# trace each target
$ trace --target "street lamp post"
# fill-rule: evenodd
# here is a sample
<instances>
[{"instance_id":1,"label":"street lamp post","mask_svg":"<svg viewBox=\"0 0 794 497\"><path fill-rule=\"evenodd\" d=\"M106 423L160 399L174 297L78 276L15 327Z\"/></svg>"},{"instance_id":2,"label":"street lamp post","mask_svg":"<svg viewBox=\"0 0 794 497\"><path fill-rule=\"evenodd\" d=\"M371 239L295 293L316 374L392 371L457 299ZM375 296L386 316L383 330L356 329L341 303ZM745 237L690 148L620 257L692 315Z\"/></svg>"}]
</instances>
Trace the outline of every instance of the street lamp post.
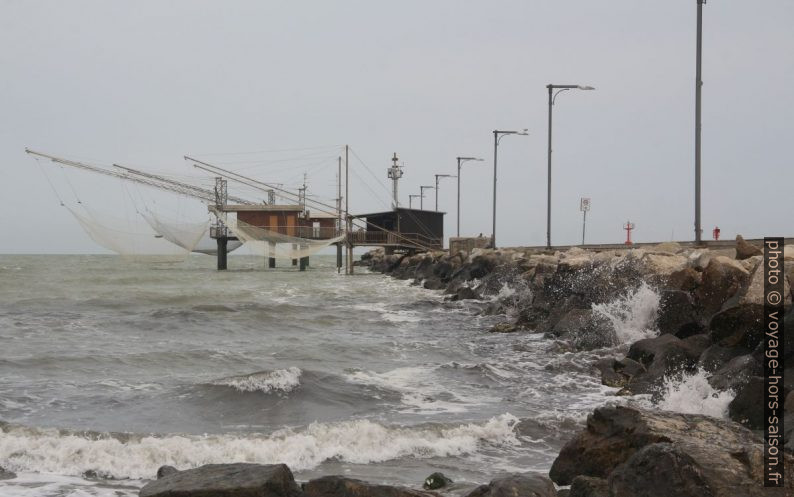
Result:
<instances>
[{"instance_id":1,"label":"street lamp post","mask_svg":"<svg viewBox=\"0 0 794 497\"><path fill-rule=\"evenodd\" d=\"M424 194L424 190L427 189L434 189L434 186L420 186L420 210L423 210L423 200L425 196Z\"/></svg>"},{"instance_id":2,"label":"street lamp post","mask_svg":"<svg viewBox=\"0 0 794 497\"><path fill-rule=\"evenodd\" d=\"M592 86L572 85L560 85L548 84L548 103L549 107L548 116L548 146L547 201L547 222L546 247L551 249L551 189L552 167L552 109L557 95L562 92L572 89L587 90L595 90Z\"/></svg>"},{"instance_id":3,"label":"street lamp post","mask_svg":"<svg viewBox=\"0 0 794 497\"><path fill-rule=\"evenodd\" d=\"M480 158L470 157L457 157L457 217L457 237L460 237L460 188L461 168L462 164L468 161L484 161Z\"/></svg>"},{"instance_id":4,"label":"street lamp post","mask_svg":"<svg viewBox=\"0 0 794 497\"><path fill-rule=\"evenodd\" d=\"M439 183L439 179L442 178L450 178L455 177L454 175L444 174L435 174L435 211L438 211L438 201Z\"/></svg>"},{"instance_id":5,"label":"street lamp post","mask_svg":"<svg viewBox=\"0 0 794 497\"><path fill-rule=\"evenodd\" d=\"M412 204L413 198L417 198L422 196L418 194L411 194L413 195L409 195L409 209L412 209Z\"/></svg>"},{"instance_id":6,"label":"street lamp post","mask_svg":"<svg viewBox=\"0 0 794 497\"><path fill-rule=\"evenodd\" d=\"M701 219L701 112L702 70L702 7L706 0L697 0L696 69L696 90L695 129L695 238L696 244L700 244L702 232Z\"/></svg>"},{"instance_id":7,"label":"street lamp post","mask_svg":"<svg viewBox=\"0 0 794 497\"><path fill-rule=\"evenodd\" d=\"M495 130L493 131L494 137L494 168L493 191L492 227L491 248L496 249L496 214L497 192L497 153L500 140L506 135L519 135L524 136L528 135L527 128L522 131L511 131Z\"/></svg>"}]
</instances>

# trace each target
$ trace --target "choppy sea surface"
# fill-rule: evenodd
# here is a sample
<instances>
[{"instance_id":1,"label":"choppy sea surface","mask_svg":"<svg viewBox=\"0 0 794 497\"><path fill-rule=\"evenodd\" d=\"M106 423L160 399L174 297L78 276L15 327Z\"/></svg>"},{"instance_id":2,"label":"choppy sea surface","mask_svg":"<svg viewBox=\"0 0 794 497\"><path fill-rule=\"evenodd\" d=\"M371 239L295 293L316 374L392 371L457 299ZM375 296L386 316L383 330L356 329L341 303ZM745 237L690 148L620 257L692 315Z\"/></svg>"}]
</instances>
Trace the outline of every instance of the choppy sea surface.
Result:
<instances>
[{"instance_id":1,"label":"choppy sea surface","mask_svg":"<svg viewBox=\"0 0 794 497\"><path fill-rule=\"evenodd\" d=\"M230 271L216 272L213 257L195 256L180 264L159 265L125 262L114 256L0 256L0 263L0 466L18 473L18 478L0 482L0 496L131 496L165 464L184 469L210 463L236 462L287 463L300 481L327 474L342 474L371 481L419 486L427 475L440 470L457 482L484 483L499 472L547 471L563 443L579 430L591 409L615 400L612 389L602 386L590 364L599 357L616 351L562 352L538 333L490 334L486 330L504 317L478 315L481 302L445 302L443 294L362 270L352 277L337 274L332 257L313 257L311 269L301 273L287 264L270 271L255 257L230 257ZM644 334L653 297L634 297L608 308L617 326L632 327ZM675 410L696 394L672 385L667 401Z\"/></svg>"}]
</instances>

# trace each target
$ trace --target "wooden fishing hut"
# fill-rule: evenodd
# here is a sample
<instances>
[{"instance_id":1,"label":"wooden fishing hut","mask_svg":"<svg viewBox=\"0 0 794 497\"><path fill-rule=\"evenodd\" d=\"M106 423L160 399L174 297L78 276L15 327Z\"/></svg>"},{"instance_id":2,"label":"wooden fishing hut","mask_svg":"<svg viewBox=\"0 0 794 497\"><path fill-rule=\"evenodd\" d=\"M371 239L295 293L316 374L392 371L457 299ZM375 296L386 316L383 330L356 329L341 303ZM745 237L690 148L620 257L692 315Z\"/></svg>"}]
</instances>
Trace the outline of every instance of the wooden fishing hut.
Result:
<instances>
[{"instance_id":1,"label":"wooden fishing hut","mask_svg":"<svg viewBox=\"0 0 794 497\"><path fill-rule=\"evenodd\" d=\"M276 268L276 258L272 256L278 243L291 243L293 250L303 248L302 239L308 245L310 241L328 240L338 237L341 233L337 225L338 217L322 213L313 214L302 205L246 204L228 205L211 206L210 208L221 220L232 212L236 217L236 221L249 229L261 229L266 235L263 240L270 244L271 249L267 264L269 268ZM226 241L238 239L231 230L219 224L211 230L211 237L218 240L218 269L226 269ZM293 258L292 265L298 265L302 272L309 264L309 256L304 256L299 259Z\"/></svg>"}]
</instances>

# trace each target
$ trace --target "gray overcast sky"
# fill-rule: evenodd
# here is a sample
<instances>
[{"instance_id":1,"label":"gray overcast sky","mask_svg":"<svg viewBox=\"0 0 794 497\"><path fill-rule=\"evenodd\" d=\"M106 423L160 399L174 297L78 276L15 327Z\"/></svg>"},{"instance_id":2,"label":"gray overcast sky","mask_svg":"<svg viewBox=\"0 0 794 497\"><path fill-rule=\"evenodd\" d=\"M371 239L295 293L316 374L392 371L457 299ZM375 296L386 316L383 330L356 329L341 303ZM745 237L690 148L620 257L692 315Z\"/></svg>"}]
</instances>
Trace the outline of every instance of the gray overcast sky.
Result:
<instances>
[{"instance_id":1,"label":"gray overcast sky","mask_svg":"<svg viewBox=\"0 0 794 497\"><path fill-rule=\"evenodd\" d=\"M23 153L26 146L58 155L140 165L177 174L198 174L181 159L184 154L299 148L349 143L384 182L391 154L397 151L407 168L401 187L403 203L436 173L454 173L457 155L479 155L487 162L467 165L463 176L464 234L490 233L493 129L529 129L531 137L505 137L500 147L498 234L500 245L542 244L545 238L547 83L590 84L597 92L566 92L557 99L554 117L553 243L577 243L581 236L580 196L593 197L588 219L588 242L618 242L625 236L620 226L628 219L636 223L637 241L688 239L693 237L695 0L641 1L636 0L500 1L304 1L0 1L0 193L7 207L0 223L0 252L94 252L98 249L64 208L60 208L36 163ZM704 8L703 213L704 238L719 224L725 236L793 235L790 196L794 180L791 147L791 119L794 113L794 1L711 0ZM441 209L447 211L446 235L455 232L455 186L448 180L440 193ZM361 185L352 184L351 205L358 212L383 208ZM316 186L316 194L334 196L332 180ZM278 183L286 178L247 171Z\"/></svg>"}]
</instances>

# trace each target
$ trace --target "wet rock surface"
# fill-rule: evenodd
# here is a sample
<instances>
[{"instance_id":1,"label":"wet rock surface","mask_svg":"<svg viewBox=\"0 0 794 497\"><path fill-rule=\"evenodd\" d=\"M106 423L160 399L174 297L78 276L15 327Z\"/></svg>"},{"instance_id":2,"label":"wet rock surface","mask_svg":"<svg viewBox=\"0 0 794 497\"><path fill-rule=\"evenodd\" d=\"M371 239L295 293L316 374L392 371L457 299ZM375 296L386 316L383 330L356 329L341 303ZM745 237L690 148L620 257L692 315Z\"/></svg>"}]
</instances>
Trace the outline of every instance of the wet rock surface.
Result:
<instances>
[{"instance_id":1,"label":"wet rock surface","mask_svg":"<svg viewBox=\"0 0 794 497\"><path fill-rule=\"evenodd\" d=\"M235 464L213 464L183 471L173 472L144 486L140 492L140 497L298 497L302 492L294 480L291 470L285 465L266 465L237 463Z\"/></svg>"},{"instance_id":2,"label":"wet rock surface","mask_svg":"<svg viewBox=\"0 0 794 497\"><path fill-rule=\"evenodd\" d=\"M560 485L570 485L579 475L607 480L609 495L616 496L646 495L651 496L701 496L705 495L739 497L766 495L763 485L763 440L747 429L734 422L705 416L652 411L623 407L606 407L597 409L588 417L586 429L565 445L552 467L549 477ZM794 456L786 453L787 491L794 490Z\"/></svg>"}]
</instances>

